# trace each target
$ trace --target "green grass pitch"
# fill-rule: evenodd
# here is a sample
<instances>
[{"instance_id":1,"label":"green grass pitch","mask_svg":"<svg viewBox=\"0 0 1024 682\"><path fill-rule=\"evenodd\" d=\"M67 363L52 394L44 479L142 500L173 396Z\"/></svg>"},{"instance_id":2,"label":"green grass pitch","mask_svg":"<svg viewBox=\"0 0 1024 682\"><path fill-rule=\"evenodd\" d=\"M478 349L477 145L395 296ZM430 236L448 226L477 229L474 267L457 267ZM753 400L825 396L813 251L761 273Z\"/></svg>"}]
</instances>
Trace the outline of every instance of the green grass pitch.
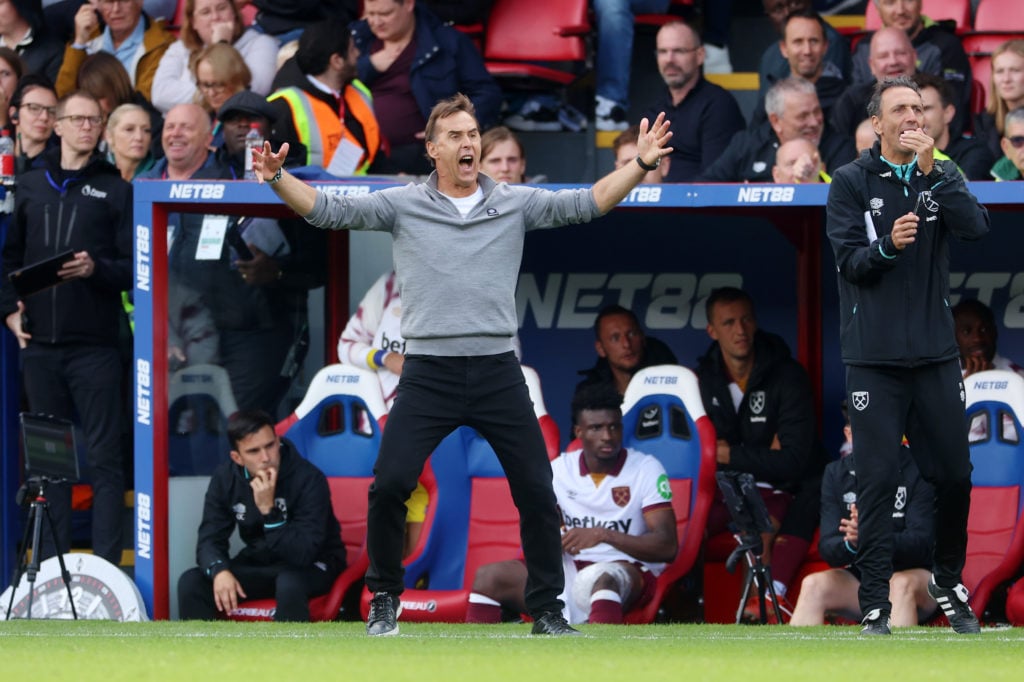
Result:
<instances>
[{"instance_id":1,"label":"green grass pitch","mask_svg":"<svg viewBox=\"0 0 1024 682\"><path fill-rule=\"evenodd\" d=\"M349 622L302 625L172 622L131 623L47 621L0 622L0 653L5 679L66 680L115 682L121 680L225 681L350 680L429 682L511 680L518 682L621 682L736 680L814 680L818 682L893 680L900 682L923 680L1024 680L1024 629L986 629L980 636L959 637L946 628L913 628L898 630L891 638L861 638L854 627L723 626L719 625L581 626L587 638L531 638L528 625L510 624L495 626L400 623L400 636L368 639L362 623Z\"/></svg>"}]
</instances>

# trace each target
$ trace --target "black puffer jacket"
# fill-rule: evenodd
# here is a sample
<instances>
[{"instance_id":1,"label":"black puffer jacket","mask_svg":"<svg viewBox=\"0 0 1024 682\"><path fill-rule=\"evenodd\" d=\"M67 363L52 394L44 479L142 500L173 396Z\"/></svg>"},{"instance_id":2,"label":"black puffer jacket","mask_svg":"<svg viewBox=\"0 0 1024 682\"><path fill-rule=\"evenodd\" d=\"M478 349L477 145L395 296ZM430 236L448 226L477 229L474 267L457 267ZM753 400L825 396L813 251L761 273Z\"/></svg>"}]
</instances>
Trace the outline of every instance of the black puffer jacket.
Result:
<instances>
[{"instance_id":1,"label":"black puffer jacket","mask_svg":"<svg viewBox=\"0 0 1024 682\"><path fill-rule=\"evenodd\" d=\"M706 355L700 359L697 372L704 407L715 428L718 439L727 441L731 449L729 465L718 465L724 469L750 473L759 481L770 483L774 487L795 493L802 480L815 477L821 472L825 460L823 449L817 437L811 385L805 369L793 358L784 340L775 335L759 330L754 337L754 365L739 409L734 408L729 385L732 380L724 366L718 342L712 343ZM770 449L776 436L782 449Z\"/></svg>"}]
</instances>

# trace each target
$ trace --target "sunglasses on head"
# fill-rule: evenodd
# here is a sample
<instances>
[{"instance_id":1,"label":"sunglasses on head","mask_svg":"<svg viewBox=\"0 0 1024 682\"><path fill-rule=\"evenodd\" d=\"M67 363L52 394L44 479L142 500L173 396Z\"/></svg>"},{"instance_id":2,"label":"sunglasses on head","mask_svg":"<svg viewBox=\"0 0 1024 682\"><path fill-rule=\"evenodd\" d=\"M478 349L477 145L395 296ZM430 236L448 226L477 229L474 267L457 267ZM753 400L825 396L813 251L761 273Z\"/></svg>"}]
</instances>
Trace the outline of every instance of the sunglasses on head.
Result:
<instances>
[{"instance_id":1,"label":"sunglasses on head","mask_svg":"<svg viewBox=\"0 0 1024 682\"><path fill-rule=\"evenodd\" d=\"M1012 137L1008 137L1006 138L1015 149L1019 149L1024 147L1024 136L1014 136Z\"/></svg>"}]
</instances>

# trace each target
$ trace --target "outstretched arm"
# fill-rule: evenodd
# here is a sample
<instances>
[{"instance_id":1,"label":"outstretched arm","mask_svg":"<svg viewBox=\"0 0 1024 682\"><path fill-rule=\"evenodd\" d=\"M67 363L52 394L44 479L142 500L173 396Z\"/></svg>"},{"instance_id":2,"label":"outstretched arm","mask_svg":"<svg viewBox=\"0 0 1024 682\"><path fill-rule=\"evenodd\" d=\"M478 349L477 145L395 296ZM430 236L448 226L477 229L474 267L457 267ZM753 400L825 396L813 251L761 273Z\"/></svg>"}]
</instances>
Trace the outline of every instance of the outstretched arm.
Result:
<instances>
[{"instance_id":1,"label":"outstretched arm","mask_svg":"<svg viewBox=\"0 0 1024 682\"><path fill-rule=\"evenodd\" d=\"M288 143L283 143L277 153L272 152L269 142L265 142L262 150L257 148L253 150L253 168L258 183L268 182L272 180L280 170L281 174L280 180L270 185L282 200L300 216L305 217L313 210L317 194L317 190L283 170L283 165L289 149Z\"/></svg>"},{"instance_id":2,"label":"outstretched arm","mask_svg":"<svg viewBox=\"0 0 1024 682\"><path fill-rule=\"evenodd\" d=\"M631 162L605 176L594 184L592 190L595 201L601 213L607 213L626 197L643 178L647 172L636 162ZM674 149L665 146L673 134L668 129L670 124L662 111L651 125L646 118L641 120L638 141L638 154L645 164L653 165L663 157L669 155Z\"/></svg>"}]
</instances>

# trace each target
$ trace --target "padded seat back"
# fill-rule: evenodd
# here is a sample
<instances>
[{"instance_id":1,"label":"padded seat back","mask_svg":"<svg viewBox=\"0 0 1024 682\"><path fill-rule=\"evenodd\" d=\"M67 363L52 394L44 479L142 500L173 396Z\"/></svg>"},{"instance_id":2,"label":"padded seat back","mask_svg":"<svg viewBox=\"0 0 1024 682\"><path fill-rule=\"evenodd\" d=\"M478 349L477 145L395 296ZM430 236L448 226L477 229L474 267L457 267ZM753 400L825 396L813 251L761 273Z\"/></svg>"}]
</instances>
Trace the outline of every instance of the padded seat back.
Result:
<instances>
[{"instance_id":1,"label":"padded seat back","mask_svg":"<svg viewBox=\"0 0 1024 682\"><path fill-rule=\"evenodd\" d=\"M1021 441L1024 430L1020 421L1024 413L1024 378L1011 371L992 370L972 375L965 380L973 489L968 524L967 560L963 573L964 583L972 593L972 605L980 614L983 610L994 588L1015 575L1024 557L1024 448Z\"/></svg>"},{"instance_id":2,"label":"padded seat back","mask_svg":"<svg viewBox=\"0 0 1024 682\"><path fill-rule=\"evenodd\" d=\"M195 365L178 370L171 375L168 390L169 419L168 450L169 476L208 476L226 459L231 448L227 435L227 420L238 408L232 393L230 380L225 369L214 365Z\"/></svg>"},{"instance_id":3,"label":"padded seat back","mask_svg":"<svg viewBox=\"0 0 1024 682\"><path fill-rule=\"evenodd\" d=\"M623 427L624 445L656 457L665 468L672 490L679 542L679 552L658 579L656 597L646 608L627 615L628 622L651 622L665 592L673 583L691 570L699 554L707 519L708 510L715 491L715 459L716 443L714 429L704 410L696 376L691 370L677 365L661 365L643 369L635 374L627 387L623 404Z\"/></svg>"}]
</instances>

